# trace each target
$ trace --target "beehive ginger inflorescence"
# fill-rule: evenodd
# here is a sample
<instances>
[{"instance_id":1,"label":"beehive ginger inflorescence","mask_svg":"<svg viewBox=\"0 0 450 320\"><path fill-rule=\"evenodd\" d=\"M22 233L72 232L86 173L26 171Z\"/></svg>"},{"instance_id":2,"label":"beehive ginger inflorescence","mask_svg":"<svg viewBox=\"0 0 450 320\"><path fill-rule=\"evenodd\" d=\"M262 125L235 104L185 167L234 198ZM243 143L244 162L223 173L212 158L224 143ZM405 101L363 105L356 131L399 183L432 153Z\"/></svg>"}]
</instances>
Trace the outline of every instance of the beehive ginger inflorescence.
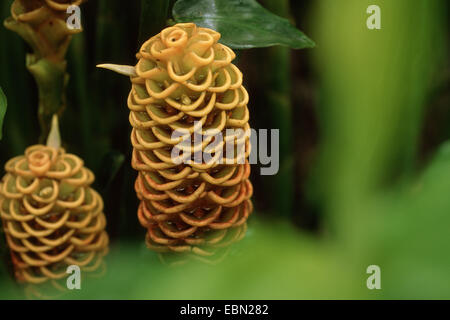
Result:
<instances>
[{"instance_id":1,"label":"beehive ginger inflorescence","mask_svg":"<svg viewBox=\"0 0 450 320\"><path fill-rule=\"evenodd\" d=\"M25 154L11 159L5 166L6 173L0 185L0 214L6 239L10 250L16 278L21 282L37 284L65 278L68 265L77 265L85 272L97 270L103 263L103 257L108 249L108 236L105 230L106 223L101 196L90 187L94 179L93 173L83 165L83 161L75 155L66 153L64 149L39 145L35 145L26 149Z\"/></svg>"},{"instance_id":2,"label":"beehive ginger inflorescence","mask_svg":"<svg viewBox=\"0 0 450 320\"><path fill-rule=\"evenodd\" d=\"M252 210L251 196L253 189L249 180L250 166L247 160L250 150L249 135L226 135L226 129L242 129L242 133L249 130L248 94L242 83L243 77L241 71L231 62L236 56L231 49L218 42L220 34L210 29L197 27L193 22L169 27L143 44L137 56L139 60L135 68L135 75L131 76L132 88L128 98L129 119L133 128L131 138L133 149L132 165L139 173L135 185L140 202L138 216L142 225L148 229L147 246L160 251L193 252L208 255L206 247L220 244L230 230L241 230ZM198 151L211 154L212 161L179 161L173 157L174 148L179 148L181 138L173 133L177 131L184 132L194 140L194 135L201 135L200 144L191 144L186 148L193 154ZM242 152L226 153L226 144L229 140L237 151L240 143L244 146ZM212 141L216 144L214 149L208 147ZM210 132L222 133L213 137Z\"/></svg>"}]
</instances>

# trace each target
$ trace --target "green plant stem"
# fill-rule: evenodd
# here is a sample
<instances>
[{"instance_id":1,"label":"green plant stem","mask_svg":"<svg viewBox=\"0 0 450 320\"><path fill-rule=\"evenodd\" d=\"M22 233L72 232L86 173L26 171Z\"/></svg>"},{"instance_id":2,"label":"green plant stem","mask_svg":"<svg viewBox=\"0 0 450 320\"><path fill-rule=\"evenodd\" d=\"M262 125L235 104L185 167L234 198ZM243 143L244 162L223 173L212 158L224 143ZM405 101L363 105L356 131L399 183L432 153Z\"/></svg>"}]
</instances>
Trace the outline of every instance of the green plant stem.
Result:
<instances>
[{"instance_id":1,"label":"green plant stem","mask_svg":"<svg viewBox=\"0 0 450 320\"><path fill-rule=\"evenodd\" d=\"M294 185L293 154L293 134L292 115L291 92L291 62L290 64L291 53L289 48L276 46L264 49L263 58L267 69L265 73L266 77L265 82L267 107L271 116L271 122L272 128L276 128L280 130L280 148L279 153L280 167L279 173L273 177L274 184L271 184L271 190L275 190L272 202L272 209L278 211L280 215L287 216L291 215L293 210ZM267 9L276 14L287 18L289 14L289 0L264 0L262 3Z\"/></svg>"},{"instance_id":2,"label":"green plant stem","mask_svg":"<svg viewBox=\"0 0 450 320\"><path fill-rule=\"evenodd\" d=\"M51 121L54 114L60 116L66 105L66 88L68 80L68 75L66 71L67 64L65 60L61 61L57 60L53 60L46 58L36 59L35 55L31 54L27 55L26 66L35 79L38 87L39 99L38 115L41 132L39 140L40 144L45 142L50 131Z\"/></svg>"},{"instance_id":3,"label":"green plant stem","mask_svg":"<svg viewBox=\"0 0 450 320\"><path fill-rule=\"evenodd\" d=\"M38 117L41 130L39 141L41 143L45 142L50 131L51 121L54 114L61 115L66 103L66 95L65 91L68 80L68 75L66 72L67 64L65 58L66 53L71 40L71 35L61 38L59 33L64 32L65 26L61 25L56 29L48 30L42 27L35 29L31 23L26 22L10 17L4 21L4 26L8 29L17 33L33 50L33 54L28 54L26 58L26 67L35 79L38 89L39 96ZM59 38L59 41L54 40Z\"/></svg>"}]
</instances>

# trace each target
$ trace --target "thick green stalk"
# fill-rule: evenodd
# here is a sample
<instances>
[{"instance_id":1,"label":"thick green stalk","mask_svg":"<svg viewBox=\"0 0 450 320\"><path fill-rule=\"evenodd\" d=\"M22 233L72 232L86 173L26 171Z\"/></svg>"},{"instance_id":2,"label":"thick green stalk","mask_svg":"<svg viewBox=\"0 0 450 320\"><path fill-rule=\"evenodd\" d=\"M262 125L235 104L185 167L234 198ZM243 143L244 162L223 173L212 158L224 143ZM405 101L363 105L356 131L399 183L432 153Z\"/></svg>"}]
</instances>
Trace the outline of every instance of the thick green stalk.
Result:
<instances>
[{"instance_id":1,"label":"thick green stalk","mask_svg":"<svg viewBox=\"0 0 450 320\"><path fill-rule=\"evenodd\" d=\"M271 128L280 129L280 147L279 154L280 166L278 174L273 177L273 184L271 184L271 190L273 190L272 208L277 211L280 215L287 216L291 216L293 209L294 183L293 158L293 136L291 93L291 65L290 61L291 55L289 48L276 46L265 49L263 62L267 67L265 74L265 100L267 103L266 107L271 116ZM276 14L285 17L289 16L289 0L264 0L263 4L267 9Z\"/></svg>"},{"instance_id":2,"label":"thick green stalk","mask_svg":"<svg viewBox=\"0 0 450 320\"><path fill-rule=\"evenodd\" d=\"M34 17L34 20L23 20L24 13L20 12L15 12L19 17L13 15L4 21L4 26L8 29L17 33L20 37L24 39L32 49L33 53L26 56L26 66L35 79L38 87L39 99L38 116L41 129L40 143L44 143L50 131L51 120L54 114L60 115L65 106L65 91L68 78L66 71L67 64L65 58L66 53L71 40L71 36L74 32L68 30L66 24L60 20L49 20L52 19L57 19L56 12L53 18L42 13L42 11L35 10L26 13L30 17ZM44 21L50 21L47 28ZM16 2L12 6L14 11ZM41 14L38 19L38 14Z\"/></svg>"},{"instance_id":3,"label":"thick green stalk","mask_svg":"<svg viewBox=\"0 0 450 320\"><path fill-rule=\"evenodd\" d=\"M41 129L41 134L39 140L40 143L44 143L50 131L51 121L54 114L60 116L66 104L66 87L68 80L68 75L66 72L66 61L54 61L44 58L36 60L35 55L28 55L26 64L28 69L35 79L38 87L39 99L38 116Z\"/></svg>"}]
</instances>

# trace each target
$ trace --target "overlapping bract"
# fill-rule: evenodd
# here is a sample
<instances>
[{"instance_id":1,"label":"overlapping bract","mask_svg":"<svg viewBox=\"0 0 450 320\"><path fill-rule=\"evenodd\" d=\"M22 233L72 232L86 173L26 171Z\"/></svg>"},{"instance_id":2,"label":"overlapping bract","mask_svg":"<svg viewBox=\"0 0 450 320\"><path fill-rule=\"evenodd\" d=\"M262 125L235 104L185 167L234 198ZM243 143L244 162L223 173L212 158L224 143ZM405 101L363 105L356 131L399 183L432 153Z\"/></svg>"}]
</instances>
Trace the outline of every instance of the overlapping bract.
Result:
<instances>
[{"instance_id":1,"label":"overlapping bract","mask_svg":"<svg viewBox=\"0 0 450 320\"><path fill-rule=\"evenodd\" d=\"M242 73L230 62L236 57L232 50L218 42L220 34L210 29L200 28L190 22L169 27L143 44L137 56L139 60L136 66L136 76L132 77L132 89L128 98L128 106L130 110L130 122L133 127L131 138L133 149L132 166L140 172L134 186L141 201L138 212L140 223L148 229L147 243L150 248L165 252L189 252L207 256L212 254L210 249L241 238L248 217L252 210L251 196L253 189L249 180L250 166L246 160L250 151L249 137L245 134L249 129L248 93L242 85ZM192 156L197 152L209 153L209 161L193 161ZM180 145L187 136L200 143ZM187 151L178 158L173 157L174 149ZM242 129L240 133L227 134L227 129ZM229 153L225 145L230 142L234 152ZM174 135L174 132L184 133L184 137Z\"/></svg>"},{"instance_id":2,"label":"overlapping bract","mask_svg":"<svg viewBox=\"0 0 450 320\"><path fill-rule=\"evenodd\" d=\"M66 10L72 5L78 6L85 0L15 0L11 7L11 17L5 21L5 26L10 29L20 34L28 43L32 47L34 52L39 58L44 57L54 57L61 60L65 55L72 35L81 32L82 28L69 28L67 23L70 15Z\"/></svg>"},{"instance_id":3,"label":"overlapping bract","mask_svg":"<svg viewBox=\"0 0 450 320\"><path fill-rule=\"evenodd\" d=\"M0 213L3 227L10 250L16 277L20 282L39 284L51 280L57 280L67 276L67 266L77 265L85 272L96 271L103 263L103 257L108 249L108 236L105 230L106 220L103 211L103 202L101 196L90 187L94 179L93 173L83 166L83 161L75 155L66 153L63 148L57 149L41 145L35 145L28 148L23 156L14 157L5 166L6 173L0 186Z\"/></svg>"}]
</instances>

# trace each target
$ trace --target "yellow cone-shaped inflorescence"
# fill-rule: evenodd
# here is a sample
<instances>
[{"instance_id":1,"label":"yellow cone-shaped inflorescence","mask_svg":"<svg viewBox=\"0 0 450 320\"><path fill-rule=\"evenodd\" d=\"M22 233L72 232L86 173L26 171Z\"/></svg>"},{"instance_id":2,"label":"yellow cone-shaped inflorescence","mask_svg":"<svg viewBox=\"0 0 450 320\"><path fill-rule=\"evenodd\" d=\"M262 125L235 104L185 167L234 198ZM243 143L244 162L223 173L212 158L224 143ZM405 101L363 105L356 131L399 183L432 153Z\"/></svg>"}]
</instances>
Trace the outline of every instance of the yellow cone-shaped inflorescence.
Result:
<instances>
[{"instance_id":1,"label":"yellow cone-shaped inflorescence","mask_svg":"<svg viewBox=\"0 0 450 320\"><path fill-rule=\"evenodd\" d=\"M5 166L6 173L0 185L0 214L5 235L10 250L16 278L21 282L39 284L47 281L65 278L68 266L77 265L84 272L96 271L103 263L103 257L108 249L108 236L105 231L106 221L103 211L103 202L101 196L90 187L94 179L93 173L83 166L83 161L75 155L66 153L63 148L58 149L41 145L35 145L28 148L24 155L13 158Z\"/></svg>"},{"instance_id":2,"label":"yellow cone-shaped inflorescence","mask_svg":"<svg viewBox=\"0 0 450 320\"><path fill-rule=\"evenodd\" d=\"M250 150L248 133L249 128L248 94L242 83L242 72L231 62L236 56L231 49L218 42L220 34L212 30L198 27L192 22L169 27L143 44L137 56L139 60L135 69L136 75L131 76L132 88L128 98L128 106L130 110L130 122L133 128L131 138L133 149L132 166L140 172L134 186L141 201L138 212L139 221L148 231L146 240L149 247L159 251L198 253L207 256L211 254L211 248L241 238L245 230L244 226L252 210L252 186L249 180L250 166L247 160ZM196 162L191 156L199 152L211 156ZM180 144L187 137L194 143ZM231 144L233 153L225 147ZM227 129L242 130L228 133ZM173 134L177 132L184 136Z\"/></svg>"}]
</instances>

